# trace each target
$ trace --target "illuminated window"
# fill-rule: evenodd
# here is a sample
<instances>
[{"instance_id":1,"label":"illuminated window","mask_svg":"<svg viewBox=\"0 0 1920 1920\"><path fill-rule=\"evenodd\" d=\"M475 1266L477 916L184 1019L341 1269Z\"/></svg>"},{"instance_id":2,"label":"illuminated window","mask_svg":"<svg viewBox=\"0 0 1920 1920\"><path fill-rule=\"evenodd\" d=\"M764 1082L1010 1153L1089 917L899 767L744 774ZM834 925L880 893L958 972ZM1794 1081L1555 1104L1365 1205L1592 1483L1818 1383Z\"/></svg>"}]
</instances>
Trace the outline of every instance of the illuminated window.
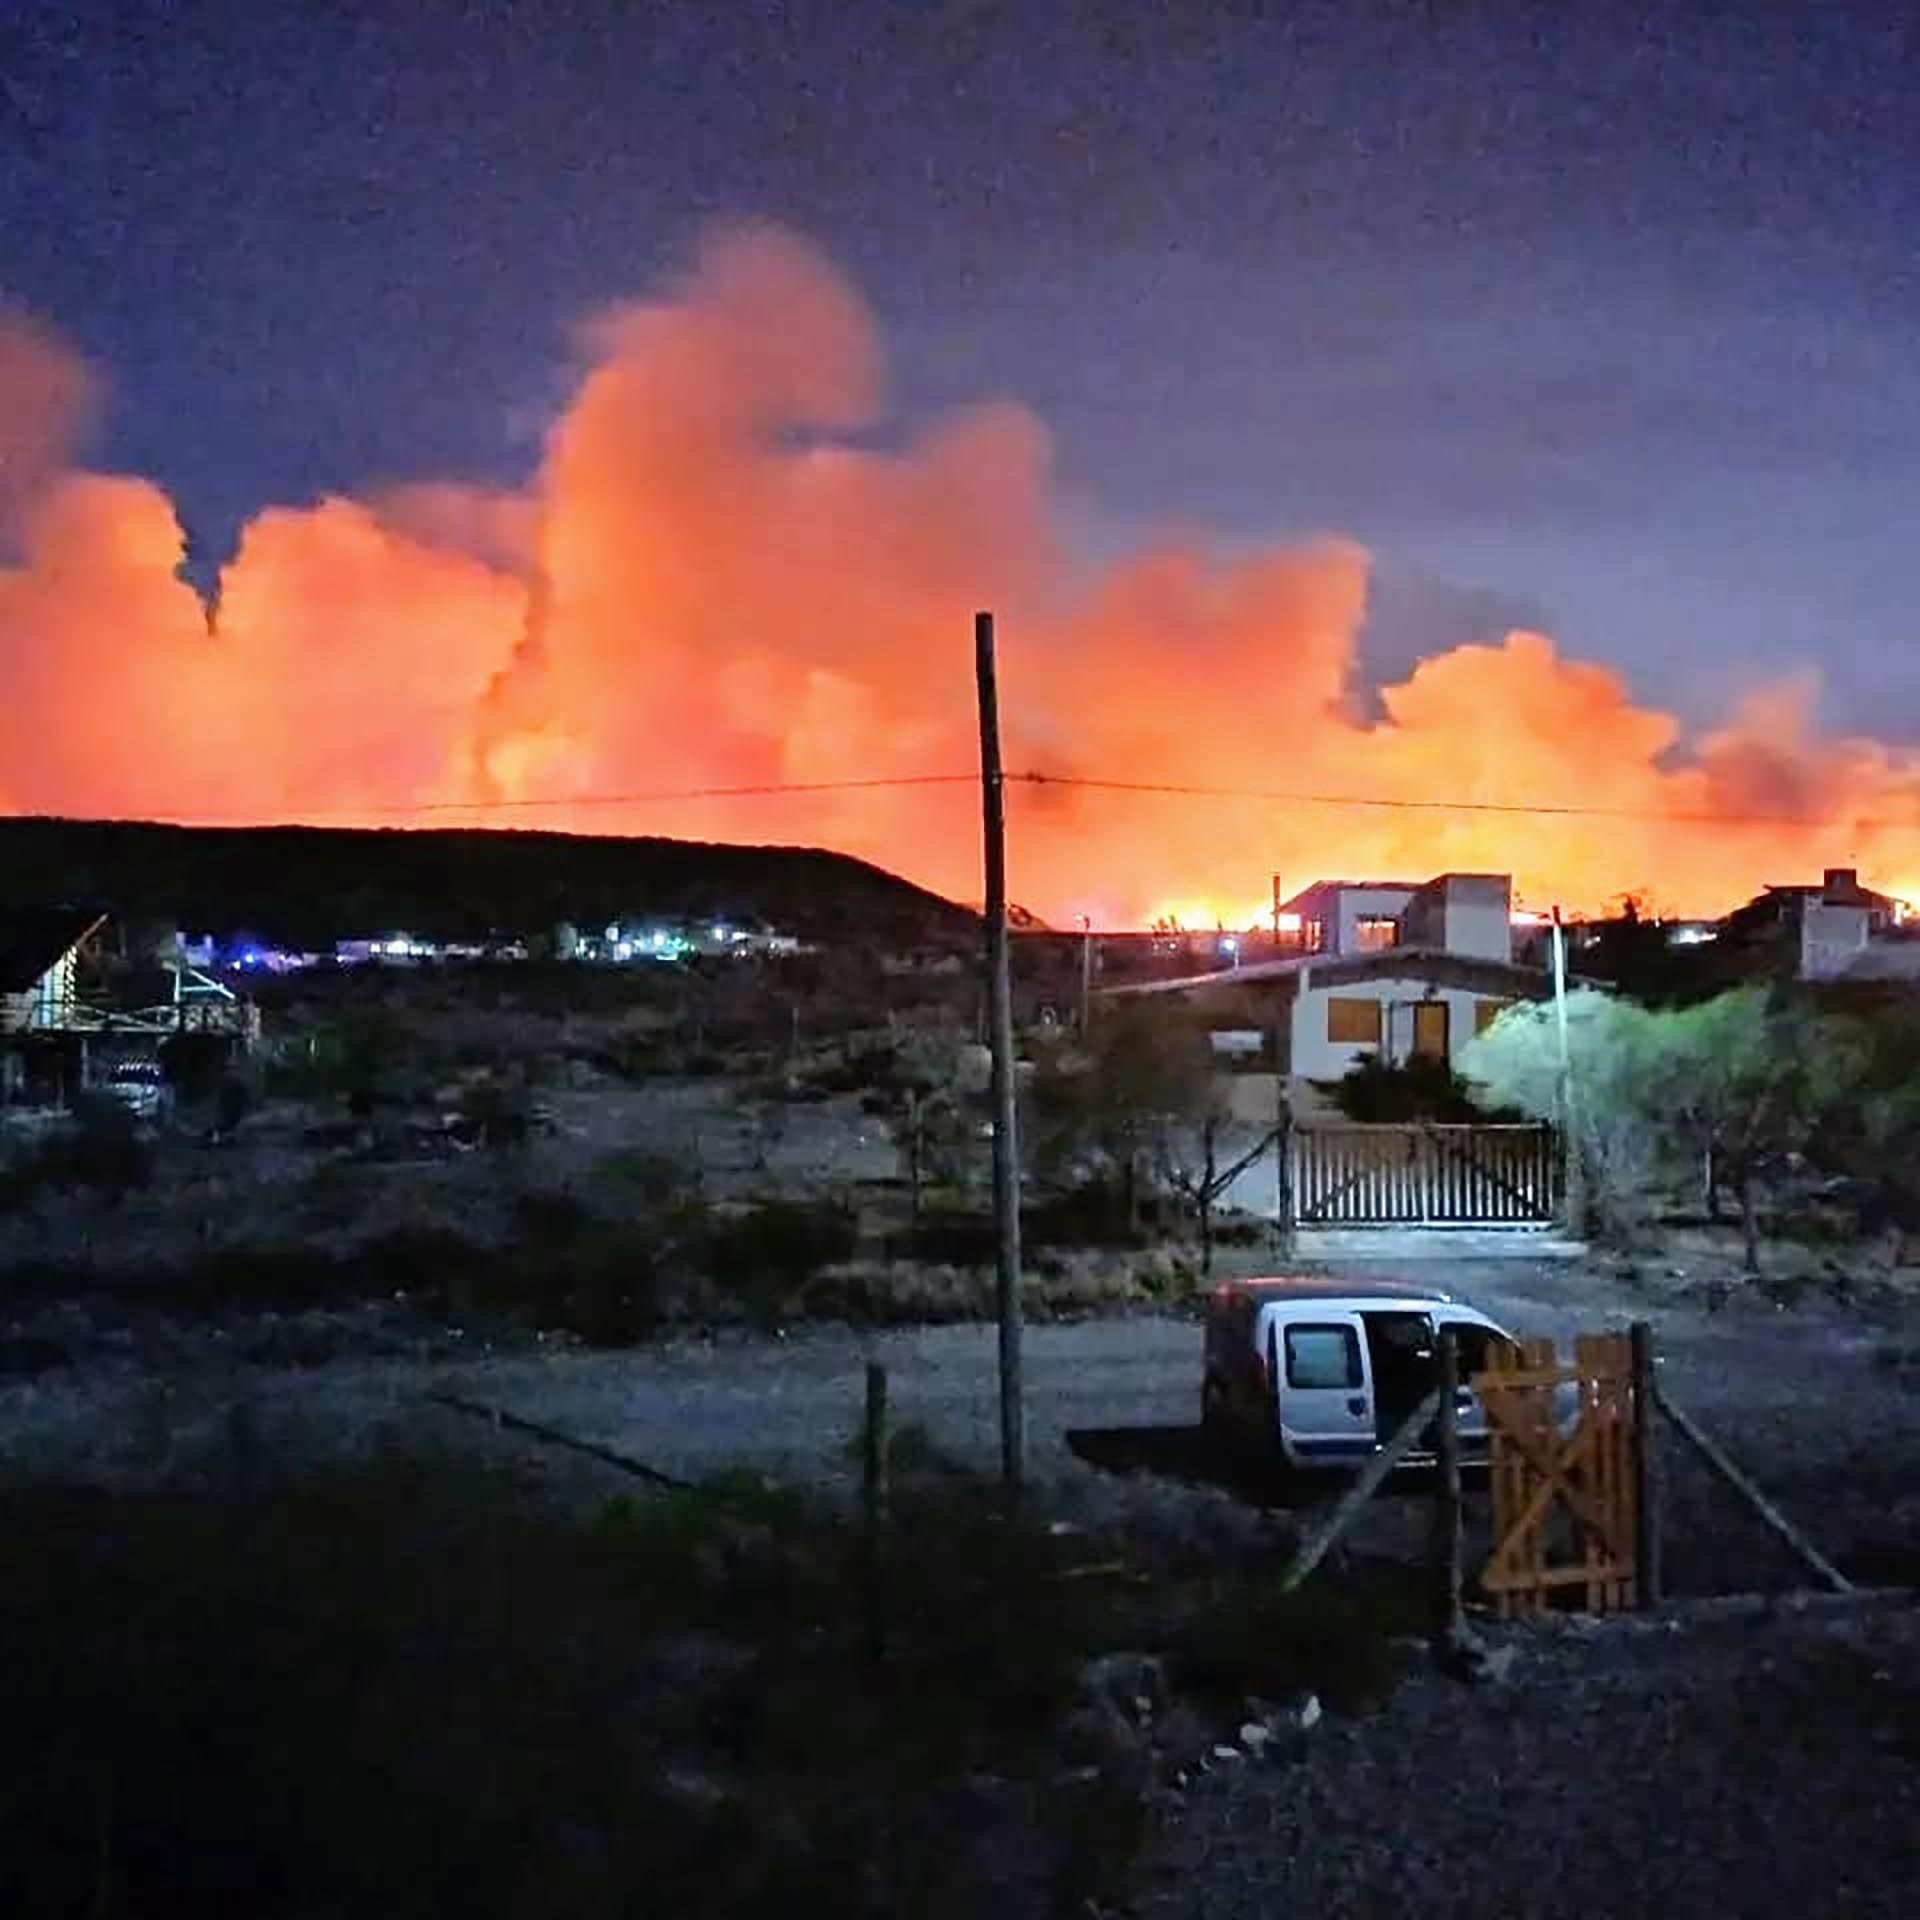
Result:
<instances>
[{"instance_id":1,"label":"illuminated window","mask_svg":"<svg viewBox=\"0 0 1920 1920\"><path fill-rule=\"evenodd\" d=\"M1486 1031L1493 1023L1513 1002L1507 999L1477 999L1474 1008L1474 1030L1476 1034Z\"/></svg>"},{"instance_id":2,"label":"illuminated window","mask_svg":"<svg viewBox=\"0 0 1920 1920\"><path fill-rule=\"evenodd\" d=\"M1327 1003L1327 1040L1333 1044L1380 1046L1382 1031L1382 1009L1379 1000L1364 998L1348 998L1329 996Z\"/></svg>"},{"instance_id":3,"label":"illuminated window","mask_svg":"<svg viewBox=\"0 0 1920 1920\"><path fill-rule=\"evenodd\" d=\"M1399 925L1396 919L1388 917L1361 917L1354 922L1355 948L1359 951L1378 951L1394 947L1399 942Z\"/></svg>"}]
</instances>

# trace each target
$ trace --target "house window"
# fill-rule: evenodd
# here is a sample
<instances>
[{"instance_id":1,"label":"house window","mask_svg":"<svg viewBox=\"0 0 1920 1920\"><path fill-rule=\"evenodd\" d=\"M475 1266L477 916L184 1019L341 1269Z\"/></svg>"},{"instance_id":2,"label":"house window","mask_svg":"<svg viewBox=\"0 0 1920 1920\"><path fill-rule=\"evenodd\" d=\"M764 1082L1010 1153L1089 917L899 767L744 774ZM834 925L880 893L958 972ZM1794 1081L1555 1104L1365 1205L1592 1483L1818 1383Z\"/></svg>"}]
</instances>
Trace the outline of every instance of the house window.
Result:
<instances>
[{"instance_id":1,"label":"house window","mask_svg":"<svg viewBox=\"0 0 1920 1920\"><path fill-rule=\"evenodd\" d=\"M1382 1033L1381 1003L1376 999L1330 996L1327 1001L1327 1040L1332 1044L1380 1046Z\"/></svg>"},{"instance_id":2,"label":"house window","mask_svg":"<svg viewBox=\"0 0 1920 1920\"><path fill-rule=\"evenodd\" d=\"M1399 922L1392 917L1362 917L1356 920L1354 929L1355 947L1356 951L1379 951L1392 948L1399 943Z\"/></svg>"},{"instance_id":3,"label":"house window","mask_svg":"<svg viewBox=\"0 0 1920 1920\"><path fill-rule=\"evenodd\" d=\"M1474 1030L1476 1034L1485 1032L1494 1022L1513 1002L1508 999L1477 999L1474 1008Z\"/></svg>"},{"instance_id":4,"label":"house window","mask_svg":"<svg viewBox=\"0 0 1920 1920\"><path fill-rule=\"evenodd\" d=\"M1352 1328L1338 1325L1295 1325L1286 1329L1286 1360L1287 1382L1291 1388L1343 1390L1358 1388L1362 1383L1358 1336Z\"/></svg>"}]
</instances>

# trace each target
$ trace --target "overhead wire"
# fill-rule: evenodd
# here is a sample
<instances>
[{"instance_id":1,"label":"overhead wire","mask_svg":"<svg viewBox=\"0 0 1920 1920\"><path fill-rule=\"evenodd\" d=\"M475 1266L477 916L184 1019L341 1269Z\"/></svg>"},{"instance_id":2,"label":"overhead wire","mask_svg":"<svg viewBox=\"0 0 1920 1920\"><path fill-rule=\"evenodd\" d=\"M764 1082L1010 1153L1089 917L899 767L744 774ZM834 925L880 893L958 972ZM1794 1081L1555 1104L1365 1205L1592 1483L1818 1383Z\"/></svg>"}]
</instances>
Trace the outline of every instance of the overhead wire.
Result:
<instances>
[{"instance_id":1,"label":"overhead wire","mask_svg":"<svg viewBox=\"0 0 1920 1920\"><path fill-rule=\"evenodd\" d=\"M1002 776L1007 785L1141 796L1245 801L1315 807L1523 817L1639 821L1652 824L1731 828L1845 829L1857 832L1920 828L1920 803L1911 819L1753 812L1677 811L1555 801L1502 801L1453 796L1416 797L1166 781L1133 780L1011 769ZM381 821L402 818L592 809L979 785L978 771L890 775L815 781L781 781L487 799L367 803L355 806L285 807L283 817L303 822L328 820ZM170 813L165 817L174 824L203 826L260 824L259 816Z\"/></svg>"}]
</instances>

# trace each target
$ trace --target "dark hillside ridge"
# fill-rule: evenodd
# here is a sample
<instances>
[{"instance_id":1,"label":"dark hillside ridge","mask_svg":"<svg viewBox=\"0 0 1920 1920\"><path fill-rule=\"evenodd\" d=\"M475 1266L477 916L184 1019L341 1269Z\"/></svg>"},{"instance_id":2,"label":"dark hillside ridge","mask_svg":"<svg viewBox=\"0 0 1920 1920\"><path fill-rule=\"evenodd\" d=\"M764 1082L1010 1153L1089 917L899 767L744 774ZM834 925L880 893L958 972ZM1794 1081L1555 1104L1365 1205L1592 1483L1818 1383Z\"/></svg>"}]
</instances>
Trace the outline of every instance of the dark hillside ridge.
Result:
<instances>
[{"instance_id":1,"label":"dark hillside ridge","mask_svg":"<svg viewBox=\"0 0 1920 1920\"><path fill-rule=\"evenodd\" d=\"M276 826L233 828L13 816L0 819L0 906L87 903L129 921L173 925L190 934L244 931L267 941L323 949L337 939L396 931L443 939L479 939L491 933L547 934L562 920L590 929L626 917L759 920L776 930L826 942L910 946L970 939L979 925L975 913L859 859L818 849L488 829L349 829Z\"/></svg>"}]
</instances>

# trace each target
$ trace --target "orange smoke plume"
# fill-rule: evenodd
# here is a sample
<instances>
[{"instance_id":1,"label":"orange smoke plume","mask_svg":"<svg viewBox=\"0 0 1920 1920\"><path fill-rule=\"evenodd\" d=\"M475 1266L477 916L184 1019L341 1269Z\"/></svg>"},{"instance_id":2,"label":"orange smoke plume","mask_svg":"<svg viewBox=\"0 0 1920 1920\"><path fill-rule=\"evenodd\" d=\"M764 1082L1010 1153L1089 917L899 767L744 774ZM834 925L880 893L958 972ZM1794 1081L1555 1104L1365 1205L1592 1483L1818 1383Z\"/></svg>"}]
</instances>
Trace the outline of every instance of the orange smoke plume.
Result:
<instances>
[{"instance_id":1,"label":"orange smoke plume","mask_svg":"<svg viewBox=\"0 0 1920 1920\"><path fill-rule=\"evenodd\" d=\"M999 613L1007 765L1052 776L1248 790L1242 799L1020 784L1009 802L1015 897L1056 923L1139 924L1167 907L1245 925L1270 876L1427 875L1450 867L1512 871L1522 897L1590 910L1631 889L1669 911L1716 912L1762 884L1853 863L1884 885L1920 877L1920 758L1907 748L1820 735L1810 681L1760 689L1719 728L1692 739L1604 667L1563 659L1548 638L1526 632L1432 656L1384 694L1378 720L1353 717L1368 556L1333 540L1225 563L1171 539L1088 581L1058 527L1045 429L1012 404L961 411L887 451L881 352L860 297L803 241L762 227L717 233L678 285L602 316L584 334L585 371L526 489L501 492L441 481L259 514L222 576L216 622L177 575L183 539L170 502L150 484L73 465L93 387L84 367L43 332L0 315L0 809L85 815L521 825L836 846L963 899L978 893L977 803L965 785L693 799L607 797L962 774L975 764L970 615L984 605ZM1434 801L1598 809L1566 814L1436 809Z\"/></svg>"}]
</instances>

